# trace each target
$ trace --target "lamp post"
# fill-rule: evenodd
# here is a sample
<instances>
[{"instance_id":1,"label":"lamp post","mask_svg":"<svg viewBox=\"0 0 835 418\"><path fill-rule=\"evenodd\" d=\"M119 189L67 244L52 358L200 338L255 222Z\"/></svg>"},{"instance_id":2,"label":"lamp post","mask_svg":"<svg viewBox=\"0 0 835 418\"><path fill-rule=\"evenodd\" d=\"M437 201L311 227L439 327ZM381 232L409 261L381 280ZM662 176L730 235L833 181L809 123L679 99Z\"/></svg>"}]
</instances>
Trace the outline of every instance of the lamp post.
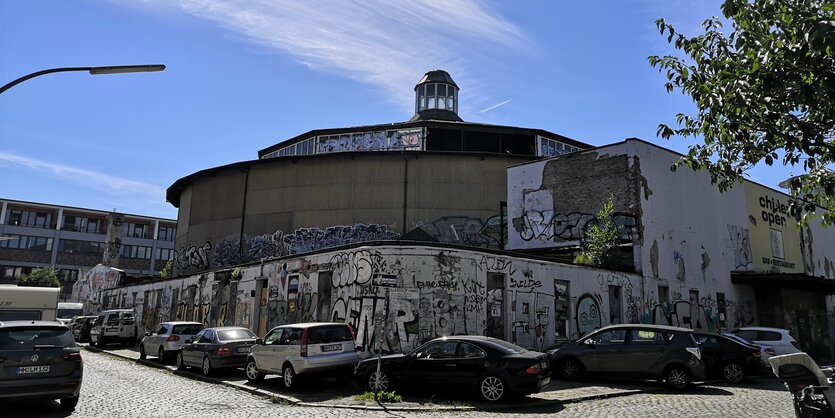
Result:
<instances>
[{"instance_id":1,"label":"lamp post","mask_svg":"<svg viewBox=\"0 0 835 418\"><path fill-rule=\"evenodd\" d=\"M47 69L32 73L19 78L1 87L0 88L0 94L18 84L35 77L47 74L59 72L86 71L92 75L111 74L146 72L152 72L165 71L166 65L157 64L155 65L135 65L113 66L89 67L68 67Z\"/></svg>"}]
</instances>

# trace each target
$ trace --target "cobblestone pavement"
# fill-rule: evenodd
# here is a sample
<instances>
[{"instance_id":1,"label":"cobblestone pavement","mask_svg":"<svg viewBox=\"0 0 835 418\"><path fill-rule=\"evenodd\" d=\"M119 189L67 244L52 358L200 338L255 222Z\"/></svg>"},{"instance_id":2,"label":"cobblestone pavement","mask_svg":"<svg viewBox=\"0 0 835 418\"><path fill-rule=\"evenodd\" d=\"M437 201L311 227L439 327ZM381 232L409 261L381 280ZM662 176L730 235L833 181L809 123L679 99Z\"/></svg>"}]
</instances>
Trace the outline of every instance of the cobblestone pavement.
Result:
<instances>
[{"instance_id":1,"label":"cobblestone pavement","mask_svg":"<svg viewBox=\"0 0 835 418\"><path fill-rule=\"evenodd\" d=\"M262 417L450 417L454 416L471 417L611 417L792 417L790 398L777 381L769 379L758 380L748 387L703 385L685 393L655 393L562 405L556 402L527 411L507 410L513 407L512 403L505 405L505 410L472 412L414 413L352 410L293 406L273 403L269 400L227 387L193 380L172 374L169 370L151 368L103 354L84 352L85 372L80 404L72 414L62 413L56 401L7 401L0 406L0 414L4 417L171 417L186 416L195 413L207 417Z\"/></svg>"}]
</instances>

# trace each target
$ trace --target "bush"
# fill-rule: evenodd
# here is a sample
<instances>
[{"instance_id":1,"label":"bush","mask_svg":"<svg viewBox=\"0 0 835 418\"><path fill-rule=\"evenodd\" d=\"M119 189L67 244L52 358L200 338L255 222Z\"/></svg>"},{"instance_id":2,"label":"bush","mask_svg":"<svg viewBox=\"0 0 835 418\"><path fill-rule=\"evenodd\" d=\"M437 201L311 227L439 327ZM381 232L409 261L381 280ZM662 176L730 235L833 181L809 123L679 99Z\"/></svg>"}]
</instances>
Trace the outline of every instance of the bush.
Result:
<instances>
[{"instance_id":1,"label":"bush","mask_svg":"<svg viewBox=\"0 0 835 418\"><path fill-rule=\"evenodd\" d=\"M60 281L57 275L57 270L49 267L45 267L43 268L38 268L31 271L31 273L20 276L17 284L20 286L45 287L61 287Z\"/></svg>"},{"instance_id":2,"label":"bush","mask_svg":"<svg viewBox=\"0 0 835 418\"><path fill-rule=\"evenodd\" d=\"M388 403L397 403L402 402L402 396L398 394L393 391L385 392L387 391L381 391L377 393L379 402ZM367 402L369 401L374 402L375 400L375 393L371 391L367 391L365 392L354 396L354 401Z\"/></svg>"}]
</instances>

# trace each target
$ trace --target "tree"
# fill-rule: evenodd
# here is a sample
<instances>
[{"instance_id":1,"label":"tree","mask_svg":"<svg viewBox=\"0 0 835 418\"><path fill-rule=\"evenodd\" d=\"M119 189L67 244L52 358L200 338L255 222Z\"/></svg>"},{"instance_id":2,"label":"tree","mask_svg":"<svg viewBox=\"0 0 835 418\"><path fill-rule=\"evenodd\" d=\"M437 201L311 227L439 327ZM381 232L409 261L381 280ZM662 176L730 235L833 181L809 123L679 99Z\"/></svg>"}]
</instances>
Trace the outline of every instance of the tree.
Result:
<instances>
[{"instance_id":1,"label":"tree","mask_svg":"<svg viewBox=\"0 0 835 418\"><path fill-rule=\"evenodd\" d=\"M704 21L704 34L689 38L679 33L662 19L656 22L659 32L687 57L665 56L649 56L650 65L666 73L668 93L678 89L691 97L697 106L698 114L691 116L680 113L676 116L677 127L660 124L656 134L666 139L676 136L702 138L703 144L694 145L672 168L686 165L694 169L706 169L721 192L740 182L745 171L761 161L770 166L779 162L786 166L802 166L804 174L791 179L790 188L807 214L815 211L814 202L835 209L835 173L831 170L835 158L835 3L817 0L725 0L721 7L722 13L733 29L726 37L721 20L715 17ZM835 222L835 213L826 210L822 215L825 223Z\"/></svg>"},{"instance_id":2,"label":"tree","mask_svg":"<svg viewBox=\"0 0 835 418\"><path fill-rule=\"evenodd\" d=\"M612 269L617 268L620 262L620 256L618 248L619 229L612 216L614 209L614 201L613 196L610 196L601 209L596 213L596 217L594 222L587 232L582 252L575 257L574 263Z\"/></svg>"},{"instance_id":3,"label":"tree","mask_svg":"<svg viewBox=\"0 0 835 418\"><path fill-rule=\"evenodd\" d=\"M31 273L20 276L17 284L20 286L45 287L61 287L60 281L57 275L57 270L49 267L41 268L33 269Z\"/></svg>"},{"instance_id":4,"label":"tree","mask_svg":"<svg viewBox=\"0 0 835 418\"><path fill-rule=\"evenodd\" d=\"M166 278L171 277L173 268L173 260L168 260L165 264L163 268L160 272L160 277Z\"/></svg>"}]
</instances>

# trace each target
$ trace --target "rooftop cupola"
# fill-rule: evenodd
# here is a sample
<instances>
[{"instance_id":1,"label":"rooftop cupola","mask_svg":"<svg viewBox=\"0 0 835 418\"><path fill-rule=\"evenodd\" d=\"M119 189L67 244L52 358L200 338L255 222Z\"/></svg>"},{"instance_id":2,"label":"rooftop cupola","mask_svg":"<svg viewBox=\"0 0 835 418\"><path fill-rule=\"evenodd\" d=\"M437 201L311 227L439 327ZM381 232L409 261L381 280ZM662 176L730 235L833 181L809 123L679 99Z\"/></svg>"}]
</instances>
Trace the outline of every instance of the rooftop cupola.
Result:
<instances>
[{"instance_id":1,"label":"rooftop cupola","mask_svg":"<svg viewBox=\"0 0 835 418\"><path fill-rule=\"evenodd\" d=\"M434 70L426 73L415 87L415 114L409 121L431 120L464 121L457 115L458 107L458 94L459 88L448 73L442 70Z\"/></svg>"}]
</instances>

